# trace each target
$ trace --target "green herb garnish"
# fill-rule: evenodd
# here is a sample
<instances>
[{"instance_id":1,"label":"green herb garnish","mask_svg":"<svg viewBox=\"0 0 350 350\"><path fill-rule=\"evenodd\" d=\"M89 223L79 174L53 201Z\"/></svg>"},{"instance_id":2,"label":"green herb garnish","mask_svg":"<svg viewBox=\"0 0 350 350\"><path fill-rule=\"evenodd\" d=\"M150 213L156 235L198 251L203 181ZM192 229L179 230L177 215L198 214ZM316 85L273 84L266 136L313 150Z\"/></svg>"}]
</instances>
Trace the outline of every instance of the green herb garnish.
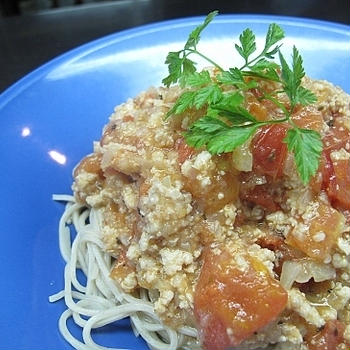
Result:
<instances>
[{"instance_id":1,"label":"green herb garnish","mask_svg":"<svg viewBox=\"0 0 350 350\"><path fill-rule=\"evenodd\" d=\"M298 104L305 106L316 102L316 96L310 91L301 86L302 79L305 75L302 59L297 49L293 46L292 61L291 66L287 63L280 50L280 42L284 37L284 31L276 24L271 24L268 28L264 47L261 52L257 53L256 39L252 30L246 29L239 37L239 44L235 44L235 49L243 59L244 63L241 67L230 68L226 70L197 49L201 33L219 12L213 11L205 18L204 22L191 32L182 50L174 52L169 52L165 62L168 66L169 75L162 80L165 86L178 83L181 87L188 88L180 96L168 113L167 117L183 113L189 109L197 109L206 108L206 114L194 122L184 134L186 142L191 146L197 148L205 146L210 153L217 154L232 151L253 136L260 127L277 123L289 123L290 127L284 140L289 150L293 153L298 172L303 183L307 184L318 169L322 147L321 135L316 131L299 128L290 117ZM264 121L258 121L244 106L244 92L253 88L259 89L262 99L271 100L283 113L283 118ZM206 71L197 72L196 63L188 57L195 55L200 56L217 69L217 73L214 78ZM257 80L273 81L281 84L281 89L270 94L261 90ZM289 100L287 106L279 100L279 94L285 94ZM277 53L280 65L273 61Z\"/></svg>"}]
</instances>

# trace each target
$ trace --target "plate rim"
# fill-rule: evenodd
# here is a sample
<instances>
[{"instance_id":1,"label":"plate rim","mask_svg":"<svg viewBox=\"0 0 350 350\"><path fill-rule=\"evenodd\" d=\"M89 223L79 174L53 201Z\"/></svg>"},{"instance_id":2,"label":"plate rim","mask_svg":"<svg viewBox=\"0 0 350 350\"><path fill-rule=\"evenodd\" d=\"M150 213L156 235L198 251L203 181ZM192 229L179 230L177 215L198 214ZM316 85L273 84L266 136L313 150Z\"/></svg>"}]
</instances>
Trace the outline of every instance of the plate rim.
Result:
<instances>
[{"instance_id":1,"label":"plate rim","mask_svg":"<svg viewBox=\"0 0 350 350\"><path fill-rule=\"evenodd\" d=\"M176 27L194 26L203 21L206 16L190 16L185 17L153 22L125 29L100 37L77 46L56 56L29 72L5 89L0 95L0 110L23 91L34 83L53 68L65 61L71 61L76 60L86 55L97 51L102 48L118 42L140 36L148 33L161 31ZM316 29L321 29L342 34L350 38L350 25L329 21L304 17L300 17L269 14L247 14L219 14L215 19L216 22L227 23L231 22L236 23L242 22L246 23L248 18L250 22L259 23L270 23L274 21L291 26L299 27L301 26Z\"/></svg>"},{"instance_id":2,"label":"plate rim","mask_svg":"<svg viewBox=\"0 0 350 350\"><path fill-rule=\"evenodd\" d=\"M137 41L145 33L166 31L172 28L186 28L199 23L203 20L204 16L194 16L190 17L154 22L112 33L90 41L64 52L48 61L25 75L20 79L5 90L0 95L0 111L16 99L21 97L22 93L25 92L37 83L43 81L44 77L59 65L81 59L85 55L96 52L102 48L110 45L117 44L128 38L136 38ZM350 26L337 23L311 19L288 16L245 14L222 14L215 19L219 23L247 23L247 22L267 24L273 21L280 23L287 23L297 28L301 28L306 26L315 28L317 27L322 28L328 32L340 32L346 34L350 39ZM5 114L1 122L6 122L9 116ZM52 315L60 317L57 312L53 311ZM71 348L70 345L65 344L67 349ZM21 345L21 349L26 348Z\"/></svg>"}]
</instances>

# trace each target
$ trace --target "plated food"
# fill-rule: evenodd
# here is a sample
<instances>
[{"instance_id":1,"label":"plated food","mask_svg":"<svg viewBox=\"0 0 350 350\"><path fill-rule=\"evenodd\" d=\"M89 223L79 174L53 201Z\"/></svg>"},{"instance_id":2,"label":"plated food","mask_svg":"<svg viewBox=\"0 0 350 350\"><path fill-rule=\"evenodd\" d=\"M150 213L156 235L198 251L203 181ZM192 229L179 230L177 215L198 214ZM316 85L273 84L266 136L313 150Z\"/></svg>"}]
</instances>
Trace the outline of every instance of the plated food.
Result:
<instances>
[{"instance_id":1,"label":"plated food","mask_svg":"<svg viewBox=\"0 0 350 350\"><path fill-rule=\"evenodd\" d=\"M60 328L63 335L75 348L97 347L91 336L91 330L127 316L131 317L136 334L141 334L152 349L195 348L219 349L228 348L253 349L273 345L280 349L346 349L350 342L349 273L350 143L350 96L327 82L305 78L300 53L294 48L290 66L280 51L280 42L285 33L274 23L268 29L264 47L258 51L253 32L245 29L235 47L242 60L242 66L225 70L197 49L201 33L217 13L211 13L190 35L183 49L168 54L169 75L164 80L165 87L151 88L116 108L91 154L84 158L74 170L73 197L57 197L69 202L61 222L61 249L67 262L65 273L65 291L51 300L64 296L68 309L61 317ZM70 315L82 327L84 344L70 334L65 322ZM206 58L211 67L197 73L191 56L197 55ZM73 222L78 234L71 247L67 224ZM82 269L88 279L85 285L76 275L77 268ZM271 61L278 54L280 64Z\"/></svg>"}]
</instances>

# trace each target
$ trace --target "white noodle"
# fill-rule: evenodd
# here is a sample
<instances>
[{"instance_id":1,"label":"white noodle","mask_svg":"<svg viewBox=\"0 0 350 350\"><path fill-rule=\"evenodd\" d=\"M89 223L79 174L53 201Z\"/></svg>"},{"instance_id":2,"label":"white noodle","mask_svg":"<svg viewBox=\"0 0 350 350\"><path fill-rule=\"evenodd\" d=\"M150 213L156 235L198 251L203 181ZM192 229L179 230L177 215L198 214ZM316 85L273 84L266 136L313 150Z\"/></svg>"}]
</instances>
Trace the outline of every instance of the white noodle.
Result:
<instances>
[{"instance_id":1,"label":"white noodle","mask_svg":"<svg viewBox=\"0 0 350 350\"><path fill-rule=\"evenodd\" d=\"M98 213L76 203L73 196L65 195L54 195L53 200L66 202L66 208L59 223L59 245L62 256L66 263L64 274L64 290L49 297L49 302L56 302L64 298L67 309L62 314L59 320L59 330L68 343L78 350L120 350L122 349L105 347L95 343L92 337L92 329L101 327L129 316L135 336L141 335L151 349L158 350L199 348L197 339L198 335L196 329L189 327L183 327L176 331L164 325L154 311L153 304L149 299L147 291L141 290L138 298L122 291L109 275L112 265L112 260L109 254L103 252L103 244L100 238L99 230L100 220ZM75 324L82 329L82 342L73 336L67 325L67 320L72 317ZM77 272L80 268L86 276L86 285L78 280ZM75 227L76 236L72 238L71 226Z\"/></svg>"}]
</instances>

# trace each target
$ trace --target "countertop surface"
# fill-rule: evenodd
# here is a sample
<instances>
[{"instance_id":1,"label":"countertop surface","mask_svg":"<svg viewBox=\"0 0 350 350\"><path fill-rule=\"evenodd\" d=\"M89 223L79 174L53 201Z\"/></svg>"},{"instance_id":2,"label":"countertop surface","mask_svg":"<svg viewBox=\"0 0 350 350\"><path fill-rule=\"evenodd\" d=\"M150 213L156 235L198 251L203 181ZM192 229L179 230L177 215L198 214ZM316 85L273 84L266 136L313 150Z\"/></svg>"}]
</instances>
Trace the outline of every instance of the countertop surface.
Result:
<instances>
[{"instance_id":1,"label":"countertop surface","mask_svg":"<svg viewBox=\"0 0 350 350\"><path fill-rule=\"evenodd\" d=\"M346 0L337 0L330 2L315 0L303 0L287 1L283 0L239 1L225 1L217 0L214 5L212 1L157 0L120 0L116 1L99 2L58 8L22 15L0 17L0 93L25 75L51 59L71 49L100 37L126 29L149 23L182 17L204 15L214 9L218 9L222 14L268 14L299 17L318 19L346 24L350 24L350 2Z\"/></svg>"}]
</instances>

